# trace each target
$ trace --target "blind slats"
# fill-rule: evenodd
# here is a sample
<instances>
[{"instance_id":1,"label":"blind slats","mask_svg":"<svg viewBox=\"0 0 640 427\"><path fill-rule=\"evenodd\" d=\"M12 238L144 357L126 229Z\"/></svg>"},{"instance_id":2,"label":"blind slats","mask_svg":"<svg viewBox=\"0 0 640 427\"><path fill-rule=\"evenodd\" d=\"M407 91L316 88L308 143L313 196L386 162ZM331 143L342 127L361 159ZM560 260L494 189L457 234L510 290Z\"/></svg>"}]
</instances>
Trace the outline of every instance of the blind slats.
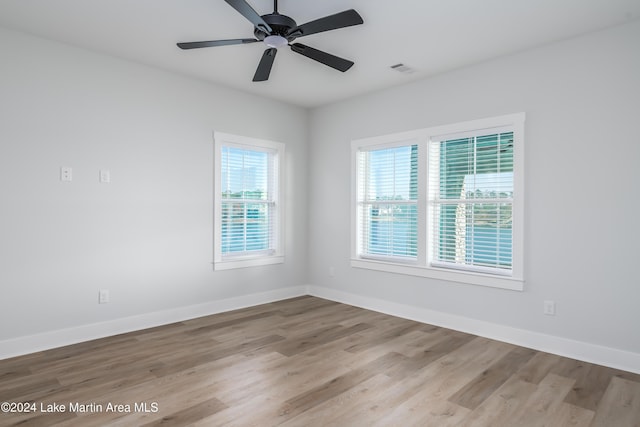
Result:
<instances>
[{"instance_id":1,"label":"blind slats","mask_svg":"<svg viewBox=\"0 0 640 427\"><path fill-rule=\"evenodd\" d=\"M417 253L417 145L404 146L359 152L359 195L361 238L359 244L364 255L416 259Z\"/></svg>"},{"instance_id":2,"label":"blind slats","mask_svg":"<svg viewBox=\"0 0 640 427\"><path fill-rule=\"evenodd\" d=\"M431 263L440 267L451 266L458 269L493 271L500 274L511 271L513 246L512 219L514 178L513 173L513 131L429 142L427 157L428 180L427 185L428 200L431 205L429 222L433 227L430 244ZM359 253L363 256L416 260L418 255L418 184L418 144L366 150L358 152L358 199Z\"/></svg>"},{"instance_id":3,"label":"blind slats","mask_svg":"<svg viewBox=\"0 0 640 427\"><path fill-rule=\"evenodd\" d=\"M243 256L251 253L269 251L274 248L274 221L276 205L273 199L274 193L274 171L272 165L271 153L267 151L252 150L223 145L221 164L222 195L221 218L221 247L223 256Z\"/></svg>"},{"instance_id":4,"label":"blind slats","mask_svg":"<svg viewBox=\"0 0 640 427\"><path fill-rule=\"evenodd\" d=\"M440 266L450 264L467 267L472 270L476 267L510 271L512 267L512 218L513 196L513 132L502 133L430 142L429 160L431 200L433 207L433 262Z\"/></svg>"}]
</instances>

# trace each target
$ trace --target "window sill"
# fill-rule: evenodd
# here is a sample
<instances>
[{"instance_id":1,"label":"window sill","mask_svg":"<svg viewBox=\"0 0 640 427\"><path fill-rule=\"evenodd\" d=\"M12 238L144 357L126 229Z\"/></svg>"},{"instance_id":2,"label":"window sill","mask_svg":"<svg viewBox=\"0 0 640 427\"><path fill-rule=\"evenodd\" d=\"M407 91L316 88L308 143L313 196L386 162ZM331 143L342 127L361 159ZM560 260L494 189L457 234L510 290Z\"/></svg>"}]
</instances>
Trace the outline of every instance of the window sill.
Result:
<instances>
[{"instance_id":1,"label":"window sill","mask_svg":"<svg viewBox=\"0 0 640 427\"><path fill-rule=\"evenodd\" d=\"M233 260L228 260L218 261L213 263L215 271L224 270L243 268L284 263L284 256L267 256L269 257L249 258L244 258Z\"/></svg>"},{"instance_id":2,"label":"window sill","mask_svg":"<svg viewBox=\"0 0 640 427\"><path fill-rule=\"evenodd\" d=\"M475 285L518 291L523 291L524 280L518 278L501 276L472 272L464 272L443 268L416 266L389 262L358 259L351 259L351 267L401 274L416 276Z\"/></svg>"}]
</instances>

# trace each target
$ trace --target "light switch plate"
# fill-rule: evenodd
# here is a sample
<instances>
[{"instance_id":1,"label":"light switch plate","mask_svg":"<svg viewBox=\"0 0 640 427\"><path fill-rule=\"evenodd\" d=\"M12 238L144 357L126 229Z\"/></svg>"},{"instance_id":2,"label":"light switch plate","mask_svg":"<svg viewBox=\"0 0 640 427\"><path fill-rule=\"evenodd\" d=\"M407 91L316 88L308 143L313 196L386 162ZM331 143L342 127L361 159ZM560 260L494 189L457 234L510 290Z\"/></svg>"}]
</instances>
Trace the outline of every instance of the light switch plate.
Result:
<instances>
[{"instance_id":1,"label":"light switch plate","mask_svg":"<svg viewBox=\"0 0 640 427\"><path fill-rule=\"evenodd\" d=\"M102 183L110 183L110 171L108 170L100 170L99 175L99 181Z\"/></svg>"}]
</instances>

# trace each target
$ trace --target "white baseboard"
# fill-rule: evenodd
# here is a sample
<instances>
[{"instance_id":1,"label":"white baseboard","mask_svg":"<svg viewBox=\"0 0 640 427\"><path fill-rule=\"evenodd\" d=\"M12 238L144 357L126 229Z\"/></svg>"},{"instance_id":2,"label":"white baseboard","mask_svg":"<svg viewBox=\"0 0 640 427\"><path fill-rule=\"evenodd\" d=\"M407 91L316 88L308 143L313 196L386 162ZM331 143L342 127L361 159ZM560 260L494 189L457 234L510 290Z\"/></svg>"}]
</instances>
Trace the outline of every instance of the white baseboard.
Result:
<instances>
[{"instance_id":1,"label":"white baseboard","mask_svg":"<svg viewBox=\"0 0 640 427\"><path fill-rule=\"evenodd\" d=\"M314 296L420 322L443 327L525 347L583 361L640 374L640 354L593 344L492 323L417 307L344 292L338 290L316 286L307 286L308 294Z\"/></svg>"},{"instance_id":2,"label":"white baseboard","mask_svg":"<svg viewBox=\"0 0 640 427\"><path fill-rule=\"evenodd\" d=\"M412 306L344 292L319 286L308 285L292 287L156 312L58 330L0 341L0 360L86 341L191 319L305 295L310 295L420 322L452 329L533 349L640 374L640 354L516 328Z\"/></svg>"},{"instance_id":3,"label":"white baseboard","mask_svg":"<svg viewBox=\"0 0 640 427\"><path fill-rule=\"evenodd\" d=\"M261 293L248 295L204 303L196 305L149 313L103 322L84 325L72 328L50 331L42 333L0 341L0 360L4 359L91 340L168 324L195 318L248 307L300 296L306 295L308 290L307 286L296 286Z\"/></svg>"}]
</instances>

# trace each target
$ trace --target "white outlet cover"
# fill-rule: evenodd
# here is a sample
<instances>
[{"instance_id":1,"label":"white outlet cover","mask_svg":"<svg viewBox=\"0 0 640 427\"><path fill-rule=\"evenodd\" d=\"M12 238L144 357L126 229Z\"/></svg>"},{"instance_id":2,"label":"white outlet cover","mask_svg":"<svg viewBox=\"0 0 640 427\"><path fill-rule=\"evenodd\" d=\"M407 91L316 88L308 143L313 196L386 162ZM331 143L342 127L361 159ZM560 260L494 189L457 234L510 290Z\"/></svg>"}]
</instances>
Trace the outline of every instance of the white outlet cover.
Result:
<instances>
[{"instance_id":1,"label":"white outlet cover","mask_svg":"<svg viewBox=\"0 0 640 427\"><path fill-rule=\"evenodd\" d=\"M105 304L109 302L109 291L107 290L99 290L99 296L98 300L99 304Z\"/></svg>"},{"instance_id":2,"label":"white outlet cover","mask_svg":"<svg viewBox=\"0 0 640 427\"><path fill-rule=\"evenodd\" d=\"M545 315L555 316L556 312L556 305L555 301L547 300L548 301L544 301L543 311Z\"/></svg>"},{"instance_id":3,"label":"white outlet cover","mask_svg":"<svg viewBox=\"0 0 640 427\"><path fill-rule=\"evenodd\" d=\"M66 182L71 182L73 177L72 176L72 168L70 167L61 167L60 170L60 180Z\"/></svg>"}]
</instances>

